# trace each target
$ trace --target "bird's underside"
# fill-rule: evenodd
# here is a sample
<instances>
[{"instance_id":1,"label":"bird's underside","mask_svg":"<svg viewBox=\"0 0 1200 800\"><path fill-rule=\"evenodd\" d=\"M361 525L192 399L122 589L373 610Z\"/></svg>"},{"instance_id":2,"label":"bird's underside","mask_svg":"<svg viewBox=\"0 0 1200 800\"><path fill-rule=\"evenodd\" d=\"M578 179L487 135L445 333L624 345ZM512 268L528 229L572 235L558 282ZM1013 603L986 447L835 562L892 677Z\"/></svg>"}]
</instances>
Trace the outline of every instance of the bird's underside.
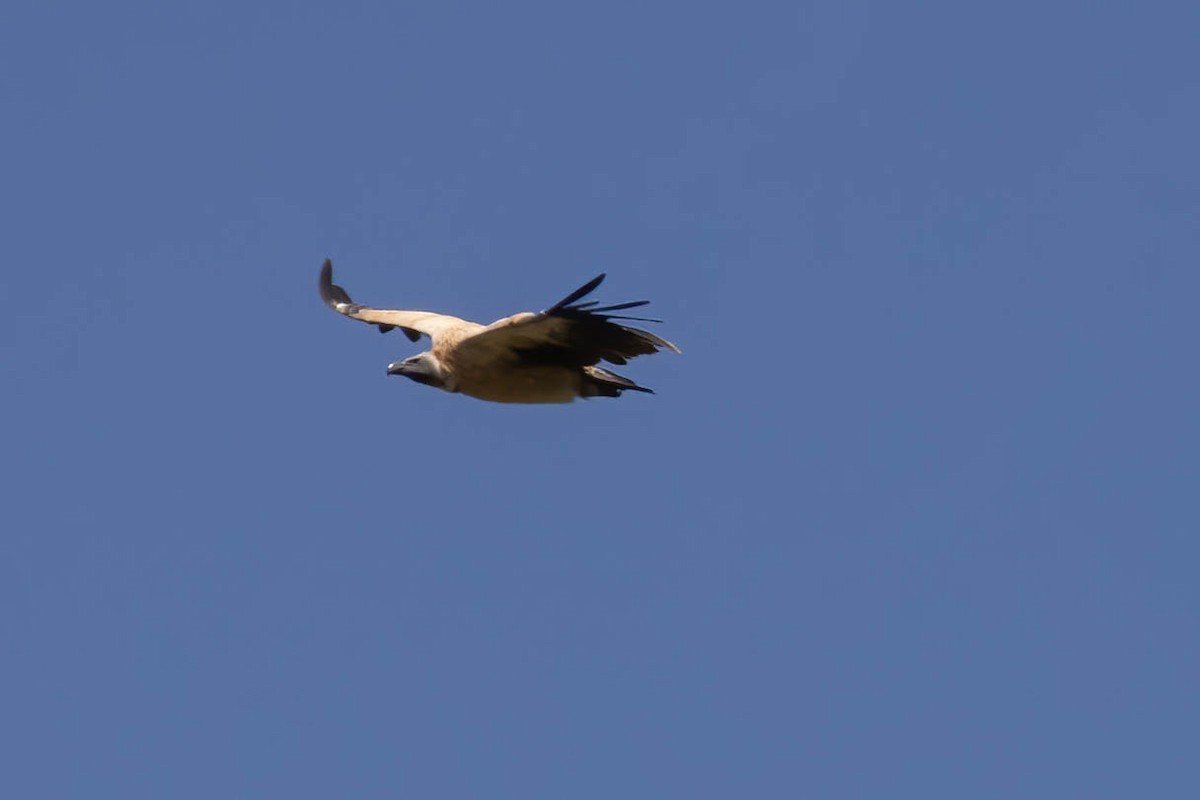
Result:
<instances>
[{"instance_id":1,"label":"bird's underside","mask_svg":"<svg viewBox=\"0 0 1200 800\"><path fill-rule=\"evenodd\" d=\"M345 290L332 282L332 263L327 259L321 268L319 287L322 299L337 312L375 326L383 333L399 328L414 343L423 335L431 337L430 350L388 366L388 374L397 374L446 391L460 393L483 400L507 403L565 403L580 397L618 397L626 390L653 393L648 389L599 365L602 360L619 366L634 357L666 349L679 352L676 346L650 332L620 324L613 320L651 320L612 313L646 305L646 300L602 306L595 301L579 302L605 279L603 273L543 312L514 314L486 326L451 316L423 311L373 308L353 302Z\"/></svg>"}]
</instances>

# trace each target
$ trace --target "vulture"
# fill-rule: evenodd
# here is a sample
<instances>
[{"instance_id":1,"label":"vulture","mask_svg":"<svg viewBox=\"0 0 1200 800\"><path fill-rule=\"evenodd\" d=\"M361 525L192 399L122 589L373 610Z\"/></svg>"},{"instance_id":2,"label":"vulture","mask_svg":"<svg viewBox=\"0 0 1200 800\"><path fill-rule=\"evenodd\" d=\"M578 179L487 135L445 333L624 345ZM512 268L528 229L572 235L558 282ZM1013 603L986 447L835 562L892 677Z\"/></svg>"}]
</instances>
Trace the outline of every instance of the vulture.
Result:
<instances>
[{"instance_id":1,"label":"vulture","mask_svg":"<svg viewBox=\"0 0 1200 800\"><path fill-rule=\"evenodd\" d=\"M326 259L320 271L319 289L322 300L340 314L376 326L383 333L399 328L413 343L423 334L431 338L430 350L388 365L386 372L452 393L461 393L481 400L504 403L568 403L579 397L618 397L627 390L653 394L652 390L598 365L602 360L618 366L637 356L655 353L662 349L680 352L675 345L647 331L622 324L614 320L660 321L611 313L648 305L646 300L600 306L596 301L579 302L605 280L602 273L541 313L521 312L486 325L428 311L379 309L353 302L344 288L333 283L332 261Z\"/></svg>"}]
</instances>

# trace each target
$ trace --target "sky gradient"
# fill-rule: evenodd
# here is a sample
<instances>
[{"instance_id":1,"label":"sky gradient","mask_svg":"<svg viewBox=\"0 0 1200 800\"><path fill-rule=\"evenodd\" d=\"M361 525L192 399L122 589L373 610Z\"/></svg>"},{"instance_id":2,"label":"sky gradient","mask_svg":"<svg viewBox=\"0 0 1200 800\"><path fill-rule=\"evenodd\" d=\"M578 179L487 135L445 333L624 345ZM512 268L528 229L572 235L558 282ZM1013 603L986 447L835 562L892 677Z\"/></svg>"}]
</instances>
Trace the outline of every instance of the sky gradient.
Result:
<instances>
[{"instance_id":1,"label":"sky gradient","mask_svg":"<svg viewBox=\"0 0 1200 800\"><path fill-rule=\"evenodd\" d=\"M1198 796L1200 723L1200 434L1196 356L1200 286L1200 7L1193 4L819 2L779 3L208 3L17 3L0 26L5 123L2 203L8 267L0 272L5 532L0 537L1 795L14 798L723 798L736 797L1105 798ZM660 333L684 351L635 360L621 371L659 393L544 407L495 406L384 375L385 366L422 348L334 315L317 298L316 273L327 256L355 300L488 320L547 306L603 270L602 302L649 299Z\"/></svg>"}]
</instances>

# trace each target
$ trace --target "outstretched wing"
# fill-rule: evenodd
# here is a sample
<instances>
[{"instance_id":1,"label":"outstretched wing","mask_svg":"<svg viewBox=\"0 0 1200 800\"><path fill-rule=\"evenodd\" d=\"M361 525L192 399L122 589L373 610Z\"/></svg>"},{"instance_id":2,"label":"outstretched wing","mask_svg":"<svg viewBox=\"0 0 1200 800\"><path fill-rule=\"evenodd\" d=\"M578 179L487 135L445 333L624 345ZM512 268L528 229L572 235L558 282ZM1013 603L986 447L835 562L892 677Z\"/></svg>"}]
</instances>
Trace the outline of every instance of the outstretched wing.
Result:
<instances>
[{"instance_id":1,"label":"outstretched wing","mask_svg":"<svg viewBox=\"0 0 1200 800\"><path fill-rule=\"evenodd\" d=\"M323 301L334 310L348 317L377 326L382 334L398 327L412 341L417 341L423 333L434 339L450 328L475 325L456 317L423 311L379 309L354 303L344 289L332 282L332 262L326 258L320 272L319 289Z\"/></svg>"},{"instance_id":2,"label":"outstretched wing","mask_svg":"<svg viewBox=\"0 0 1200 800\"><path fill-rule=\"evenodd\" d=\"M676 346L652 333L618 323L613 320L659 321L610 313L647 305L647 300L600 306L594 301L578 303L606 278L603 273L543 312L518 314L498 321L461 341L456 349L459 358L515 358L522 363L575 367L593 366L602 360L619 365L636 356L657 353L661 348L679 352Z\"/></svg>"}]
</instances>

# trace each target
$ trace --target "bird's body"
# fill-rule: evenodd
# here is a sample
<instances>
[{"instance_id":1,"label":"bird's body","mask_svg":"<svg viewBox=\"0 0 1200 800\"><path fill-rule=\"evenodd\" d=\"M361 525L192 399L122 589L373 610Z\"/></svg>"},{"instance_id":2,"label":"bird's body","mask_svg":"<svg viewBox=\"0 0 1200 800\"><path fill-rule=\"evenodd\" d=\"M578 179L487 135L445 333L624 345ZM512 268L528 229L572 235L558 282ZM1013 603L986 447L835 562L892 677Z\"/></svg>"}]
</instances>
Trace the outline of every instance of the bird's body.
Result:
<instances>
[{"instance_id":1,"label":"bird's body","mask_svg":"<svg viewBox=\"0 0 1200 800\"><path fill-rule=\"evenodd\" d=\"M448 315L422 311L377 309L354 303L344 289L332 283L332 264L327 258L321 270L319 286L322 299L340 314L378 326L383 333L398 327L413 341L426 334L433 340L429 351L389 365L387 371L449 392L460 393L482 400L505 403L569 403L578 397L619 396L624 390L652 391L597 365L601 360L623 365L630 358L667 349L679 352L674 345L649 332L619 324L613 319L640 319L607 313L645 305L647 300L601 307L594 302L577 302L600 284L603 273L544 312L515 314L486 326Z\"/></svg>"}]
</instances>

